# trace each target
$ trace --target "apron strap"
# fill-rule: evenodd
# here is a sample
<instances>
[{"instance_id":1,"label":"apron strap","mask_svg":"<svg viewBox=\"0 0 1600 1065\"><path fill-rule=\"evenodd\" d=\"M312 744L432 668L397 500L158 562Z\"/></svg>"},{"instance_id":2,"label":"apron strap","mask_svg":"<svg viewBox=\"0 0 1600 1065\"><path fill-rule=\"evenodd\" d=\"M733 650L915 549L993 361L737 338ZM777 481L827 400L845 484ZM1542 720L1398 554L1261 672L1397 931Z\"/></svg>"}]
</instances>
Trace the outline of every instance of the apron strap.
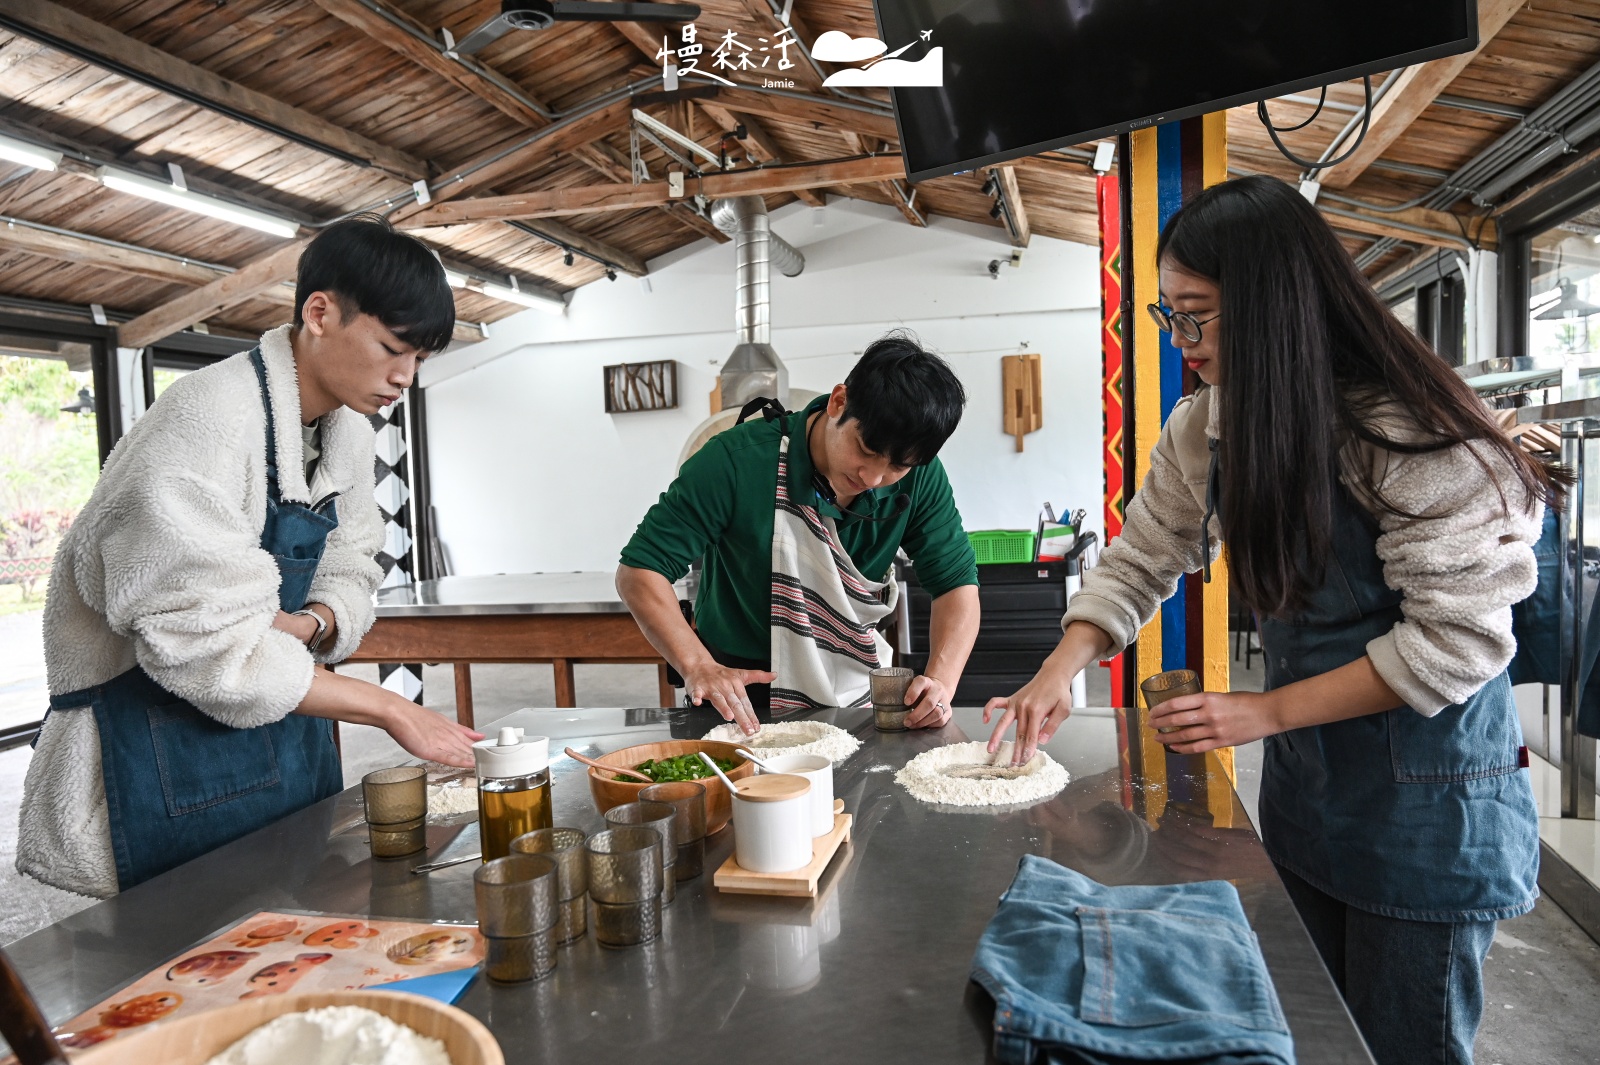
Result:
<instances>
[{"instance_id":1,"label":"apron strap","mask_svg":"<svg viewBox=\"0 0 1600 1065\"><path fill-rule=\"evenodd\" d=\"M749 401L741 408L739 416L735 424L741 424L758 412L769 422L783 418L789 413L778 399L763 397L758 397Z\"/></svg>"},{"instance_id":2,"label":"apron strap","mask_svg":"<svg viewBox=\"0 0 1600 1065\"><path fill-rule=\"evenodd\" d=\"M273 482L274 488L273 495L277 495L276 486L277 478L276 455L275 424L264 364L264 358L261 350L259 346L251 350L250 358L258 380L264 408L266 433L266 469L269 480Z\"/></svg>"}]
</instances>

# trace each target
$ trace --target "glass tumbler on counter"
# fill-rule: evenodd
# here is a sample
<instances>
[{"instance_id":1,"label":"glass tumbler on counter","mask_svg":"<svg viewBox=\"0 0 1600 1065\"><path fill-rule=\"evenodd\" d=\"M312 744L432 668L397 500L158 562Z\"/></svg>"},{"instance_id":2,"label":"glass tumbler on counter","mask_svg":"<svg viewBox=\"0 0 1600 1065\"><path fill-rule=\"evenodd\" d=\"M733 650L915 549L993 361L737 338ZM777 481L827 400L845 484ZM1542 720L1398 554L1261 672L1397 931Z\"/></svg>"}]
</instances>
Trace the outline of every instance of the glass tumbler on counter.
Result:
<instances>
[{"instance_id":1,"label":"glass tumbler on counter","mask_svg":"<svg viewBox=\"0 0 1600 1065\"><path fill-rule=\"evenodd\" d=\"M587 929L587 858L583 846L587 836L582 830L568 827L551 827L528 833L514 839L511 844L512 854L543 855L555 861L557 868L558 919L557 940L560 944L570 943L584 935Z\"/></svg>"},{"instance_id":2,"label":"glass tumbler on counter","mask_svg":"<svg viewBox=\"0 0 1600 1065\"><path fill-rule=\"evenodd\" d=\"M369 828L369 842L373 857L383 859L405 857L422 851L426 845L425 822L427 809L426 772L422 766L399 766L367 773L362 780L364 812Z\"/></svg>"},{"instance_id":3,"label":"glass tumbler on counter","mask_svg":"<svg viewBox=\"0 0 1600 1065\"><path fill-rule=\"evenodd\" d=\"M627 826L610 829L591 836L585 844L588 861L589 896L596 902L612 905L641 903L660 896L662 884L661 834L653 828Z\"/></svg>"},{"instance_id":4,"label":"glass tumbler on counter","mask_svg":"<svg viewBox=\"0 0 1600 1065\"><path fill-rule=\"evenodd\" d=\"M698 877L703 873L706 829L706 790L704 785L693 781L662 782L640 790L639 795L642 801L663 802L673 806L676 812L673 824L673 841L676 848L676 856L673 868L676 880L681 882Z\"/></svg>"},{"instance_id":5,"label":"glass tumbler on counter","mask_svg":"<svg viewBox=\"0 0 1600 1065\"><path fill-rule=\"evenodd\" d=\"M474 871L474 882L479 928L487 943L485 971L493 980L506 983L533 980L549 974L555 968L558 931L557 863L547 855L517 854L489 861Z\"/></svg>"},{"instance_id":6,"label":"glass tumbler on counter","mask_svg":"<svg viewBox=\"0 0 1600 1065\"><path fill-rule=\"evenodd\" d=\"M423 766L400 766L369 772L361 779L366 820L370 824L394 825L426 817L427 812L426 771Z\"/></svg>"},{"instance_id":7,"label":"glass tumbler on counter","mask_svg":"<svg viewBox=\"0 0 1600 1065\"><path fill-rule=\"evenodd\" d=\"M662 872L662 905L670 904L675 898L677 883L675 869L677 850L674 834L676 811L670 804L643 800L616 806L605 812L604 817L609 826L640 826L652 829L661 836Z\"/></svg>"},{"instance_id":8,"label":"glass tumbler on counter","mask_svg":"<svg viewBox=\"0 0 1600 1065\"><path fill-rule=\"evenodd\" d=\"M485 936L506 938L530 935L545 931L557 923L557 865L546 855L517 854L487 862L475 870L473 878L479 928Z\"/></svg>"}]
</instances>

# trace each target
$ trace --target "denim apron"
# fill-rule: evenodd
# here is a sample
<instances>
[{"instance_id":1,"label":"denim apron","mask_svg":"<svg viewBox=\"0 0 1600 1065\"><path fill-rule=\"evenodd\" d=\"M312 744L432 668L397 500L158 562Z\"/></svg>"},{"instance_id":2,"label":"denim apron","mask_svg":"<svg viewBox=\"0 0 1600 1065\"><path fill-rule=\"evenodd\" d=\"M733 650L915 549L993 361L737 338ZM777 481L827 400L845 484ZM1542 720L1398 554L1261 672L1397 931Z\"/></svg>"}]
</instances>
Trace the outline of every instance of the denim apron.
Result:
<instances>
[{"instance_id":1,"label":"denim apron","mask_svg":"<svg viewBox=\"0 0 1600 1065\"><path fill-rule=\"evenodd\" d=\"M50 698L52 712L92 708L98 729L104 783L119 889L124 890L342 790L342 772L330 721L292 713L276 723L252 728L234 728L220 723L164 689L137 666L103 684ZM333 498L314 507L282 501L277 477L275 427L260 348L250 352L265 406L268 495L260 547L273 556L280 572L279 606L286 611L303 609L329 534L339 524Z\"/></svg>"},{"instance_id":2,"label":"denim apron","mask_svg":"<svg viewBox=\"0 0 1600 1065\"><path fill-rule=\"evenodd\" d=\"M1522 735L1508 677L1503 671L1467 700L1427 718L1406 706L1341 722L1297 729L1266 738L1260 795L1261 836L1272 860L1335 899L1369 912L1406 920L1445 922L1500 920L1528 912L1537 896L1538 820L1530 780L1520 769ZM1376 548L1378 524L1336 477L1331 547L1323 578L1304 610L1290 618L1259 618L1268 691L1330 671L1364 656L1368 642L1387 633L1401 618L1402 595L1385 584Z\"/></svg>"}]
</instances>

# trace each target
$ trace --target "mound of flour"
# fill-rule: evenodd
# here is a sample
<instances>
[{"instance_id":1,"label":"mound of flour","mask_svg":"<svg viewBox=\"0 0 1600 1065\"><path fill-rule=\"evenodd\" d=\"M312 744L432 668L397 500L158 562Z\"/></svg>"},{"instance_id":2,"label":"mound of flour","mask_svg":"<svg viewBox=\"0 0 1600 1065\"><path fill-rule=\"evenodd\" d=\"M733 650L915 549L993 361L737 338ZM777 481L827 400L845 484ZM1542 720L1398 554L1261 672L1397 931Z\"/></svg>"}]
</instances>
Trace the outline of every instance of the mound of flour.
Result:
<instances>
[{"instance_id":1,"label":"mound of flour","mask_svg":"<svg viewBox=\"0 0 1600 1065\"><path fill-rule=\"evenodd\" d=\"M1022 767L1001 766L1001 776L987 779L963 774L980 772L993 761L985 742L978 741L946 745L918 754L897 773L895 780L920 801L955 806L988 806L1022 804L1042 800L1054 795L1068 784L1070 777L1066 769L1041 750ZM1008 742L1000 753L1008 756Z\"/></svg>"},{"instance_id":2,"label":"mound of flour","mask_svg":"<svg viewBox=\"0 0 1600 1065\"><path fill-rule=\"evenodd\" d=\"M820 755L837 764L846 759L861 746L861 742L845 730L823 722L811 721L793 721L762 724L754 736L746 736L737 724L731 722L712 729L702 739L733 743L751 749L757 756L799 754Z\"/></svg>"},{"instance_id":3,"label":"mound of flour","mask_svg":"<svg viewBox=\"0 0 1600 1065\"><path fill-rule=\"evenodd\" d=\"M478 812L478 790L474 779L468 778L451 781L443 785L428 784L427 788L428 814L429 818L444 818Z\"/></svg>"},{"instance_id":4,"label":"mound of flour","mask_svg":"<svg viewBox=\"0 0 1600 1065\"><path fill-rule=\"evenodd\" d=\"M426 1037L372 1010L353 1006L325 1007L282 1015L255 1029L211 1059L206 1065L452 1065L442 1041Z\"/></svg>"}]
</instances>

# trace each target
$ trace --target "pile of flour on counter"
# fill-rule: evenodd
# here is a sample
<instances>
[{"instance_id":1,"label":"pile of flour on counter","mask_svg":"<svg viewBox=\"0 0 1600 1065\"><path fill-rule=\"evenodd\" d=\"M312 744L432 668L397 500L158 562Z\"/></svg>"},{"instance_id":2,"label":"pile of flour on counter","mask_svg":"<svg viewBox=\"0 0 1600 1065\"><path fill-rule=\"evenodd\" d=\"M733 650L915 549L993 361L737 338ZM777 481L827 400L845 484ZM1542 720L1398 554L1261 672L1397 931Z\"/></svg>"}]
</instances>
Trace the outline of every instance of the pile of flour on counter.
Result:
<instances>
[{"instance_id":1,"label":"pile of flour on counter","mask_svg":"<svg viewBox=\"0 0 1600 1065\"><path fill-rule=\"evenodd\" d=\"M848 732L825 722L811 721L764 723L753 736L746 736L736 723L720 725L708 732L702 739L731 743L748 748L759 757L796 754L820 755L835 763L843 761L860 748L861 742Z\"/></svg>"},{"instance_id":2,"label":"pile of flour on counter","mask_svg":"<svg viewBox=\"0 0 1600 1065\"><path fill-rule=\"evenodd\" d=\"M206 1065L452 1065L442 1041L426 1037L372 1010L353 1006L319 1008L280 1016L254 1030L211 1059Z\"/></svg>"},{"instance_id":3,"label":"pile of flour on counter","mask_svg":"<svg viewBox=\"0 0 1600 1065\"><path fill-rule=\"evenodd\" d=\"M442 785L428 784L427 789L428 813L429 818L445 818L478 811L478 791L475 778L469 777L450 781Z\"/></svg>"},{"instance_id":4,"label":"pile of flour on counter","mask_svg":"<svg viewBox=\"0 0 1600 1065\"><path fill-rule=\"evenodd\" d=\"M1071 779L1068 771L1042 750L1021 767L1009 767L1011 743L1007 741L1000 750L1001 762L996 777L985 779L962 774L986 772L994 761L984 741L948 744L919 754L900 770L894 779L919 801L957 806L986 806L1019 804L1043 800L1061 791Z\"/></svg>"}]
</instances>

